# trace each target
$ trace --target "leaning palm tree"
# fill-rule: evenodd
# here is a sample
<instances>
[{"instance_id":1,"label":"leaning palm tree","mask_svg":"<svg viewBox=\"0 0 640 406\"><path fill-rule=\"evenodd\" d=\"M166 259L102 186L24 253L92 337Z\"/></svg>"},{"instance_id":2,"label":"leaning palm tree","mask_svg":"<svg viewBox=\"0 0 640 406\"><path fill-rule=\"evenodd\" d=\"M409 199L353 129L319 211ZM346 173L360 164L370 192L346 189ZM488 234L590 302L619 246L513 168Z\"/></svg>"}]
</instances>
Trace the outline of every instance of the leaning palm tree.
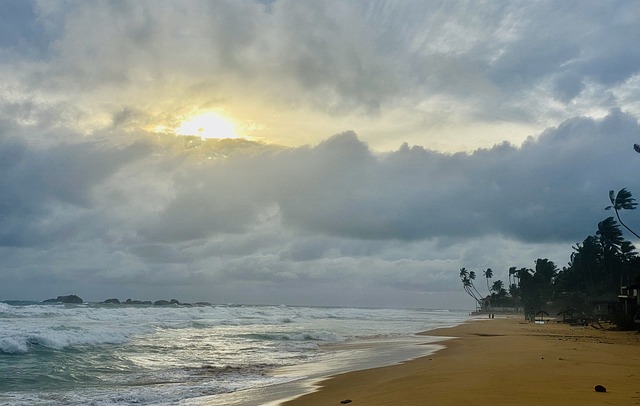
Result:
<instances>
[{"instance_id":1,"label":"leaning palm tree","mask_svg":"<svg viewBox=\"0 0 640 406\"><path fill-rule=\"evenodd\" d=\"M475 271L470 271L469 273L469 277L471 284L471 286L474 291L477 295L480 300L483 298L481 293L478 291L473 282L476 278L476 276Z\"/></svg>"},{"instance_id":2,"label":"leaning palm tree","mask_svg":"<svg viewBox=\"0 0 640 406\"><path fill-rule=\"evenodd\" d=\"M475 280L475 271L469 271L465 268L460 268L460 278L462 282L465 292L471 296L477 303L480 307L482 303L482 295L478 292L473 283L473 280Z\"/></svg>"},{"instance_id":3,"label":"leaning palm tree","mask_svg":"<svg viewBox=\"0 0 640 406\"><path fill-rule=\"evenodd\" d=\"M640 236L626 225L621 219L619 213L620 210L633 210L636 208L637 204L631 193L625 187L616 194L614 190L609 190L609 197L612 205L605 208L607 210L614 210L619 223L624 227L636 237L640 239Z\"/></svg>"},{"instance_id":4,"label":"leaning palm tree","mask_svg":"<svg viewBox=\"0 0 640 406\"><path fill-rule=\"evenodd\" d=\"M491 268L487 268L487 270L482 272L485 277L489 294L492 292L492 289L489 283L489 280L492 278L493 274L492 270Z\"/></svg>"}]
</instances>

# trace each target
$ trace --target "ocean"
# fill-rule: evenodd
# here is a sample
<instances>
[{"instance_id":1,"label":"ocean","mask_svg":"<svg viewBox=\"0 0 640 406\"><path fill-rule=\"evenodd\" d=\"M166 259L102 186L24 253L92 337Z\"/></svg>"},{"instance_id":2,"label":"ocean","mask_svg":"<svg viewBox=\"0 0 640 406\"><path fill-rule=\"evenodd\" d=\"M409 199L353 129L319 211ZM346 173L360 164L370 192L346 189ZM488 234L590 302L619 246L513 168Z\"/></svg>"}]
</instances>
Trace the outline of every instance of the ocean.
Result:
<instances>
[{"instance_id":1,"label":"ocean","mask_svg":"<svg viewBox=\"0 0 640 406\"><path fill-rule=\"evenodd\" d=\"M0 302L0 405L244 405L277 404L279 400L304 392L314 380L335 373L389 364L424 355L440 348L435 339L413 334L421 331L460 324L469 318L468 312L444 310L227 305L175 306L84 304L78 305L25 302Z\"/></svg>"}]
</instances>

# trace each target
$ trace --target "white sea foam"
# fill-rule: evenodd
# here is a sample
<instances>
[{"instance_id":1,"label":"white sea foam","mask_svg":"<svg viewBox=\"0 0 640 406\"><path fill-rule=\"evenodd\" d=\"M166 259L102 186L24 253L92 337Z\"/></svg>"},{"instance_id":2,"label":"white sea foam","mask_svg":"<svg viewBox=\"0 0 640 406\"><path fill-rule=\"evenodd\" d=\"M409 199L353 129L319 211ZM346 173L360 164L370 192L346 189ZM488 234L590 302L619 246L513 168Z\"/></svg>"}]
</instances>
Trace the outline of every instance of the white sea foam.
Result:
<instances>
[{"instance_id":1,"label":"white sea foam","mask_svg":"<svg viewBox=\"0 0 640 406\"><path fill-rule=\"evenodd\" d=\"M84 404L176 404L182 399L191 399L259 387L299 378L294 374L276 377L269 373L271 369L330 359L333 355L324 344L400 339L418 331L459 323L467 318L467 313L420 310L325 308L276 306L206 306L202 307L160 306L50 305L37 304L16 306L0 303L0 393L15 405ZM21 374L11 374L19 367Z\"/></svg>"},{"instance_id":2,"label":"white sea foam","mask_svg":"<svg viewBox=\"0 0 640 406\"><path fill-rule=\"evenodd\" d=\"M0 352L9 353L22 353L39 346L59 350L67 347L81 345L122 344L133 334L145 331L144 327L125 321L126 314L109 313L102 309L91 309L84 307L69 308L61 306L47 306L43 305L25 306L8 306L2 302L3 327L0 331Z\"/></svg>"}]
</instances>

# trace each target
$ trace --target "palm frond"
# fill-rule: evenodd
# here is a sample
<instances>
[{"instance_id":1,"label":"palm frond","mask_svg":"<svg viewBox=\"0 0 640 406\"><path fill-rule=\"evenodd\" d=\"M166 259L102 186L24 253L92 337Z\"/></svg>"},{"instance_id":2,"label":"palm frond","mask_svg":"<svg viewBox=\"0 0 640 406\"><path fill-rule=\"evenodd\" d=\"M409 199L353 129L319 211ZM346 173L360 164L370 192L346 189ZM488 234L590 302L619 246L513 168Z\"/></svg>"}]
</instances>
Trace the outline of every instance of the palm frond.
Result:
<instances>
[{"instance_id":1,"label":"palm frond","mask_svg":"<svg viewBox=\"0 0 640 406\"><path fill-rule=\"evenodd\" d=\"M615 197L615 200L612 200L615 209L619 210L621 209L630 210L634 210L637 205L637 203L630 192L625 188L624 188L619 191ZM610 194L611 197L611 191Z\"/></svg>"}]
</instances>

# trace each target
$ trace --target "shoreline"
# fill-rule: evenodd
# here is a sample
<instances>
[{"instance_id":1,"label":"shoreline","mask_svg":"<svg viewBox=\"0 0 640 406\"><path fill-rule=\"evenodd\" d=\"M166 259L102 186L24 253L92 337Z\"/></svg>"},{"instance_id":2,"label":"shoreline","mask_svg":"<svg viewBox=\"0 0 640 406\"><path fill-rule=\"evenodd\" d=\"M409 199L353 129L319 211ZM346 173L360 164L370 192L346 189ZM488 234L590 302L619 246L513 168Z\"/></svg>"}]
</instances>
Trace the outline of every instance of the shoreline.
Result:
<instances>
[{"instance_id":1,"label":"shoreline","mask_svg":"<svg viewBox=\"0 0 640 406\"><path fill-rule=\"evenodd\" d=\"M270 375L284 380L284 382L257 388L243 390L235 392L202 397L185 402L184 405L230 406L278 406L306 395L317 391L324 381L333 377L358 371L376 369L432 355L446 347L441 343L448 339L444 337L429 336L417 333L402 338L382 339L377 339L347 343L328 344L325 358L313 362L275 368Z\"/></svg>"},{"instance_id":2,"label":"shoreline","mask_svg":"<svg viewBox=\"0 0 640 406\"><path fill-rule=\"evenodd\" d=\"M538 324L524 321L521 317L505 317L491 319L475 319L451 328L442 328L420 333L429 337L452 338L441 342L444 348L430 355L393 365L344 373L317 382L315 390L281 402L282 406L338 405L347 400L354 405L380 406L385 405L422 405L427 399L430 404L455 405L481 404L502 405L544 405L640 404L640 390L637 386L640 376L640 333L613 331L586 326L571 326L560 323ZM597 384L608 388L605 394L593 390Z\"/></svg>"}]
</instances>

